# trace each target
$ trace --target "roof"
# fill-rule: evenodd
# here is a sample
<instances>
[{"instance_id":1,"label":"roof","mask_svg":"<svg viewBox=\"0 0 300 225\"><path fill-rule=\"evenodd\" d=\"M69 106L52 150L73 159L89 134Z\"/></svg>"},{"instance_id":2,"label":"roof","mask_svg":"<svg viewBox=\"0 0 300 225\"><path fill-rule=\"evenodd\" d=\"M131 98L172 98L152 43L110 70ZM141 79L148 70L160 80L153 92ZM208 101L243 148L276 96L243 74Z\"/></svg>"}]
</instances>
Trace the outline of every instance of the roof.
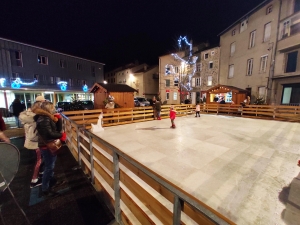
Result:
<instances>
[{"instance_id":1,"label":"roof","mask_svg":"<svg viewBox=\"0 0 300 225\"><path fill-rule=\"evenodd\" d=\"M234 26L239 23L244 19L247 17L249 17L250 14L252 14L264 6L268 3L272 1L270 0L265 0L253 9L244 15L228 27L216 36L220 36L226 32Z\"/></svg>"},{"instance_id":2,"label":"roof","mask_svg":"<svg viewBox=\"0 0 300 225\"><path fill-rule=\"evenodd\" d=\"M79 57L63 53L56 51L51 50L49 49L43 48L36 46L20 42L8 39L2 38L0 36L0 40L12 42L19 44L20 44L31 47L43 50L50 52L59 54L64 55L70 57L76 58L78 59L87 61L99 64L105 65L104 63L98 62L92 60L86 59Z\"/></svg>"},{"instance_id":3,"label":"roof","mask_svg":"<svg viewBox=\"0 0 300 225\"><path fill-rule=\"evenodd\" d=\"M155 68L156 67L158 67L158 65L153 65L155 66L150 66L149 68L149 65L145 71L145 68L141 68L140 70L133 72L136 73L140 73L149 71Z\"/></svg>"},{"instance_id":4,"label":"roof","mask_svg":"<svg viewBox=\"0 0 300 225\"><path fill-rule=\"evenodd\" d=\"M101 87L107 91L108 92L137 92L137 90L125 84L118 84L106 83L108 84L100 83L95 83L91 89L90 93L94 93Z\"/></svg>"},{"instance_id":5,"label":"roof","mask_svg":"<svg viewBox=\"0 0 300 225\"><path fill-rule=\"evenodd\" d=\"M225 93L233 90L238 92L241 93L247 93L247 90L239 88L234 86L224 85L219 84L207 90L207 92L221 93Z\"/></svg>"}]
</instances>

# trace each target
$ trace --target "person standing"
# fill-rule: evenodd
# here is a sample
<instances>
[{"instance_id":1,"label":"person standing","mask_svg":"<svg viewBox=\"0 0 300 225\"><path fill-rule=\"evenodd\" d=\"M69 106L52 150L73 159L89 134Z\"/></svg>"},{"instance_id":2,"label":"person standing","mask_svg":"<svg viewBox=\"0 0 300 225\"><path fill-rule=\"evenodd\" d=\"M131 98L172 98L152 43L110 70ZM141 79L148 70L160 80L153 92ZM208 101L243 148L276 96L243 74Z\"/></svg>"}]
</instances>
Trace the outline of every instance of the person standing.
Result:
<instances>
[{"instance_id":1,"label":"person standing","mask_svg":"<svg viewBox=\"0 0 300 225\"><path fill-rule=\"evenodd\" d=\"M106 109L114 109L115 107L115 102L114 104L113 100L109 99L108 101L109 101L105 106ZM113 120L109 120L109 123L113 123L115 121ZM109 111L109 113L115 113L113 111ZM114 116L109 116L110 118Z\"/></svg>"},{"instance_id":2,"label":"person standing","mask_svg":"<svg viewBox=\"0 0 300 225\"><path fill-rule=\"evenodd\" d=\"M197 114L200 118L200 105L201 104L197 103L195 112L196 112L195 118L196 116L197 118Z\"/></svg>"},{"instance_id":3,"label":"person standing","mask_svg":"<svg viewBox=\"0 0 300 225\"><path fill-rule=\"evenodd\" d=\"M171 106L170 109L170 115L171 125L173 125L169 128L176 128L174 121L176 117L176 111L174 110L174 106Z\"/></svg>"},{"instance_id":4,"label":"person standing","mask_svg":"<svg viewBox=\"0 0 300 225\"><path fill-rule=\"evenodd\" d=\"M154 97L153 102L153 106L152 104L153 112L153 117L155 121L157 118L156 104L157 101Z\"/></svg>"},{"instance_id":5,"label":"person standing","mask_svg":"<svg viewBox=\"0 0 300 225\"><path fill-rule=\"evenodd\" d=\"M34 116L37 114L33 113L38 109L39 109L42 102L46 101L43 96L38 96L32 107L27 110L20 113L19 119L24 126L25 134L25 140L24 147L30 150L34 150L36 154L36 161L30 186L30 188L37 187L35 186L40 186L42 183L42 177L39 177L39 171L42 175L43 172L40 172L41 163L42 161L41 152L38 146L38 137L36 127L36 123L34 120Z\"/></svg>"},{"instance_id":6,"label":"person standing","mask_svg":"<svg viewBox=\"0 0 300 225\"><path fill-rule=\"evenodd\" d=\"M41 150L42 155L44 160L45 166L44 172L42 180L42 191L44 196L49 197L54 197L59 194L51 190L50 181L52 180L54 173L53 171L54 169L57 156L52 155L50 151L47 147L46 143L50 142L56 139L60 139L62 141L66 141L66 133L61 133L57 128L58 115L55 112L55 108L52 102L42 102L39 108L35 110L36 115L33 117L36 122L36 127L38 134L38 145Z\"/></svg>"},{"instance_id":7,"label":"person standing","mask_svg":"<svg viewBox=\"0 0 300 225\"><path fill-rule=\"evenodd\" d=\"M155 100L155 105L154 105L156 113L157 120L161 120L160 113L161 115L161 102L157 100L156 102Z\"/></svg>"},{"instance_id":8,"label":"person standing","mask_svg":"<svg viewBox=\"0 0 300 225\"><path fill-rule=\"evenodd\" d=\"M17 98L13 101L12 106L12 111L14 112L12 112L15 118L16 122L16 126L19 128L21 128L21 124L19 118L20 113L26 109L25 105L21 103L21 101Z\"/></svg>"},{"instance_id":9,"label":"person standing","mask_svg":"<svg viewBox=\"0 0 300 225\"><path fill-rule=\"evenodd\" d=\"M0 113L0 142L3 141L7 143L10 143L10 139L2 132L6 130L6 126L4 120L3 120L1 112Z\"/></svg>"}]
</instances>

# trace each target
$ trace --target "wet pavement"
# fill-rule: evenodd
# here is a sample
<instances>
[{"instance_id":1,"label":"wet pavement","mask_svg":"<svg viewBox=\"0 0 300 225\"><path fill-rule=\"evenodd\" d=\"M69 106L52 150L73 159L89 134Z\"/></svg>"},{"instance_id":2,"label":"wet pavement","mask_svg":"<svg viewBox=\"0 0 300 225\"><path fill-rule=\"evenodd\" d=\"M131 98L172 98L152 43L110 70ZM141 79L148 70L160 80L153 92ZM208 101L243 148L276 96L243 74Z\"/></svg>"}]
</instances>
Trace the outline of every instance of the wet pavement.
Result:
<instances>
[{"instance_id":1,"label":"wet pavement","mask_svg":"<svg viewBox=\"0 0 300 225\"><path fill-rule=\"evenodd\" d=\"M30 189L30 183L35 161L35 152L23 148L24 137L11 138L12 143L20 149L21 160L18 171L13 181L9 186L19 204L24 211L28 219L32 225L106 225L113 222L114 218L97 193L81 169L73 170L77 163L69 151L67 147L64 147L58 157L55 168L55 177L59 180L66 181L60 186L55 188L54 191L58 191L61 195L54 198L46 198L41 195L41 186ZM15 203L7 188L0 196L1 214L3 221L0 220L0 225L23 225L28 224L25 217ZM15 137L22 133L21 129L11 129L6 131L6 134L11 137Z\"/></svg>"}]
</instances>

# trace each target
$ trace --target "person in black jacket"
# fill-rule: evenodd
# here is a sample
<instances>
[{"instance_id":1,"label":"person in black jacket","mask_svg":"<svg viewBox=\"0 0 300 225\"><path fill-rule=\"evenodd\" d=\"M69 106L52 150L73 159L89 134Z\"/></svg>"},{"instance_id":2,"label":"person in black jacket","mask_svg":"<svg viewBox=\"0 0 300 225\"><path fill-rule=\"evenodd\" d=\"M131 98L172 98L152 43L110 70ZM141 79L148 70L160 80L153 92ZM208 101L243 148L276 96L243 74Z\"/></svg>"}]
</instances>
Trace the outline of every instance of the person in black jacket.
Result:
<instances>
[{"instance_id":1,"label":"person in black jacket","mask_svg":"<svg viewBox=\"0 0 300 225\"><path fill-rule=\"evenodd\" d=\"M43 102L38 109L35 110L35 114L34 119L36 122L36 128L39 136L38 145L41 151L44 160L45 166L44 172L42 180L42 187L43 195L49 197L53 197L59 195L51 190L51 185L50 181L53 179L55 163L57 156L53 156L45 144L56 139L60 139L62 141L66 141L66 133L61 133L61 123L57 121L61 120L60 114L55 114L55 108L52 102Z\"/></svg>"}]
</instances>

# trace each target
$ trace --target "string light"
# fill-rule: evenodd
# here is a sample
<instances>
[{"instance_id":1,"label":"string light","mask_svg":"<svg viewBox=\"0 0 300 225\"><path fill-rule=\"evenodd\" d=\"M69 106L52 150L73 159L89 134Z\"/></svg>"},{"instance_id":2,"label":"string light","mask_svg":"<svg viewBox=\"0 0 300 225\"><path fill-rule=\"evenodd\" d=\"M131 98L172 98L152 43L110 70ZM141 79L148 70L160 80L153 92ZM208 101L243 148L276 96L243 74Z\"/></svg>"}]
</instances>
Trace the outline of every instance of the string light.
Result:
<instances>
[{"instance_id":1,"label":"string light","mask_svg":"<svg viewBox=\"0 0 300 225\"><path fill-rule=\"evenodd\" d=\"M66 91L67 89L67 82L65 81L61 81L56 84L60 85L60 89L63 91Z\"/></svg>"},{"instance_id":2,"label":"string light","mask_svg":"<svg viewBox=\"0 0 300 225\"><path fill-rule=\"evenodd\" d=\"M6 79L4 78L0 78L0 85L1 87L5 87L5 83Z\"/></svg>"},{"instance_id":3,"label":"string light","mask_svg":"<svg viewBox=\"0 0 300 225\"><path fill-rule=\"evenodd\" d=\"M88 86L85 84L83 87L83 91L86 92L88 91Z\"/></svg>"},{"instance_id":4,"label":"string light","mask_svg":"<svg viewBox=\"0 0 300 225\"><path fill-rule=\"evenodd\" d=\"M18 77L11 83L11 87L14 88L20 88L22 84L23 85L28 85L26 86L31 85L32 85L36 83L37 82L39 81L35 80L32 82L24 82Z\"/></svg>"}]
</instances>

